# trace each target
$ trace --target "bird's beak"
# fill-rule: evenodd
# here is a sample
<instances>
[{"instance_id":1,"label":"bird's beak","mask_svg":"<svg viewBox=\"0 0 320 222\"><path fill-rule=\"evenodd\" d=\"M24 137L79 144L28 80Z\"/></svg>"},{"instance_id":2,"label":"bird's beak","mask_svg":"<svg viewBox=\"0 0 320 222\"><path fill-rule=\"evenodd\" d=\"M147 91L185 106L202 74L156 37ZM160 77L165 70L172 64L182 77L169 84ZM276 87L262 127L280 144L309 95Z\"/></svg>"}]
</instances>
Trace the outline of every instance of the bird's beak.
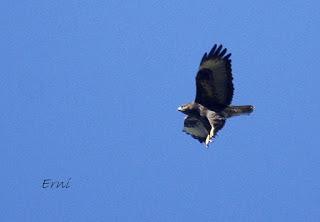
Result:
<instances>
[{"instance_id":1,"label":"bird's beak","mask_svg":"<svg viewBox=\"0 0 320 222\"><path fill-rule=\"evenodd\" d=\"M180 107L182 106L178 107L177 111L182 111L182 107Z\"/></svg>"}]
</instances>

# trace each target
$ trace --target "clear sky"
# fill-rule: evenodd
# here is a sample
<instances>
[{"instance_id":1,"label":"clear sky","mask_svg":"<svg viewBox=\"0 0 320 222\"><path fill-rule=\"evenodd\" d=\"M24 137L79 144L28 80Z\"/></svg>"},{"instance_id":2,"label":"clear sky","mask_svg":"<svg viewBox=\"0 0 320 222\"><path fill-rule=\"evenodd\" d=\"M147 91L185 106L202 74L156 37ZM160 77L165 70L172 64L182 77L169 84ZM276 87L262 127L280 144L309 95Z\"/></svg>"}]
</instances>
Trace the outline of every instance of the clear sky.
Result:
<instances>
[{"instance_id":1,"label":"clear sky","mask_svg":"<svg viewBox=\"0 0 320 222\"><path fill-rule=\"evenodd\" d=\"M0 163L0 221L7 221L171 221L239 221L243 222L298 221L320 221L320 185L319 100L320 2L315 0L223 1L122 1L118 0L100 1L47 1L4 1L0 2L0 53L1 59L0 74L0 144L1 148ZM257 108L252 115L230 119L209 149L182 132L184 116L176 110L179 105L193 100L195 95L195 76L201 57L216 43L221 43L231 51L235 90L233 104L252 104ZM42 188L43 179L65 181L71 178L69 188L60 189Z\"/></svg>"}]
</instances>

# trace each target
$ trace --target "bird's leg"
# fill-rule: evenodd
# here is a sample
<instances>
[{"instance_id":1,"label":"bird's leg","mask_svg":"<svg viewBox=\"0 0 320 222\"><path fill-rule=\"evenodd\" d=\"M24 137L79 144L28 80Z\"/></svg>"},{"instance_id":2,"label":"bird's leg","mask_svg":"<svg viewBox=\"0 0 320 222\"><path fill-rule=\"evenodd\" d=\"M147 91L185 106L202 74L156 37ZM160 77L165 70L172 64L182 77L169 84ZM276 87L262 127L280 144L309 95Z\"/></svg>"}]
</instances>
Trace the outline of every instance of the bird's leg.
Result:
<instances>
[{"instance_id":1,"label":"bird's leg","mask_svg":"<svg viewBox=\"0 0 320 222\"><path fill-rule=\"evenodd\" d=\"M208 144L212 142L212 138L214 134L214 128L212 127L209 134L208 135L205 142L207 148L208 148Z\"/></svg>"},{"instance_id":2,"label":"bird's leg","mask_svg":"<svg viewBox=\"0 0 320 222\"><path fill-rule=\"evenodd\" d=\"M206 137L205 144L206 148L208 148L208 144L210 143L210 135L208 133L207 139Z\"/></svg>"},{"instance_id":3,"label":"bird's leg","mask_svg":"<svg viewBox=\"0 0 320 222\"><path fill-rule=\"evenodd\" d=\"M207 148L208 146L208 144L213 141L211 140L214 134L214 128L212 127L209 134L208 135L205 142Z\"/></svg>"},{"instance_id":4,"label":"bird's leg","mask_svg":"<svg viewBox=\"0 0 320 222\"><path fill-rule=\"evenodd\" d=\"M212 127L210 131L210 135L209 133L210 136L210 140L214 135L214 128Z\"/></svg>"}]
</instances>

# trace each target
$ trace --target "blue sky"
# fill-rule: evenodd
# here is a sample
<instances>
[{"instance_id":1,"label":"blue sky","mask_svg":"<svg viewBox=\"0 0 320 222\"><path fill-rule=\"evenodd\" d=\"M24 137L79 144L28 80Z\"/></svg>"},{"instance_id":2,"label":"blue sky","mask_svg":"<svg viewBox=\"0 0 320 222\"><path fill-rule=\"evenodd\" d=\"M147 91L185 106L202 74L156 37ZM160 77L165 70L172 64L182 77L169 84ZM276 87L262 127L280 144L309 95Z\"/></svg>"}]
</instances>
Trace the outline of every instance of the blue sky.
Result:
<instances>
[{"instance_id":1,"label":"blue sky","mask_svg":"<svg viewBox=\"0 0 320 222\"><path fill-rule=\"evenodd\" d=\"M318 135L319 127L319 75L320 3L316 1L193 1L60 1L30 1L3 1L1 5L0 22L2 29L0 36L1 73L0 78L1 113L0 117L1 145L0 221L246 221L319 221L320 215L320 147ZM233 104L251 104L257 107L253 115L231 119L207 151L204 146L182 132L183 115L175 110L179 105L193 100L195 95L195 76L201 56L216 43L222 43L232 54L235 91ZM41 189L42 181L48 178L55 180L71 180L69 189Z\"/></svg>"}]
</instances>

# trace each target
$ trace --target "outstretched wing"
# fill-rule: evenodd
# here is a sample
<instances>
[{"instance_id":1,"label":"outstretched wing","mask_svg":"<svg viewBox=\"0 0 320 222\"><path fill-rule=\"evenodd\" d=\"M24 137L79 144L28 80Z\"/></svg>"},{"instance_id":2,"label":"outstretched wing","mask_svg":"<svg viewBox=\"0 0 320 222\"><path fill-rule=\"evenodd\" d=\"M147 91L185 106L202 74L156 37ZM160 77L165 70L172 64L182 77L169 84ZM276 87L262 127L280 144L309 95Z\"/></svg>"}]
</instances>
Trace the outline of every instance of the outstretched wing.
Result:
<instances>
[{"instance_id":1,"label":"outstretched wing","mask_svg":"<svg viewBox=\"0 0 320 222\"><path fill-rule=\"evenodd\" d=\"M201 117L187 116L184 121L184 125L183 132L184 132L190 135L195 139L199 140L200 143L205 142L206 139L211 129L209 121L205 118Z\"/></svg>"},{"instance_id":2,"label":"outstretched wing","mask_svg":"<svg viewBox=\"0 0 320 222\"><path fill-rule=\"evenodd\" d=\"M233 89L234 91L232 80L233 79L232 75L230 53L226 55L227 49L220 45L218 48L215 44L209 53L210 54L205 53L201 61L199 70L196 77L196 97L195 102L201 104L209 109L218 111L223 109L231 103L233 95Z\"/></svg>"}]
</instances>

